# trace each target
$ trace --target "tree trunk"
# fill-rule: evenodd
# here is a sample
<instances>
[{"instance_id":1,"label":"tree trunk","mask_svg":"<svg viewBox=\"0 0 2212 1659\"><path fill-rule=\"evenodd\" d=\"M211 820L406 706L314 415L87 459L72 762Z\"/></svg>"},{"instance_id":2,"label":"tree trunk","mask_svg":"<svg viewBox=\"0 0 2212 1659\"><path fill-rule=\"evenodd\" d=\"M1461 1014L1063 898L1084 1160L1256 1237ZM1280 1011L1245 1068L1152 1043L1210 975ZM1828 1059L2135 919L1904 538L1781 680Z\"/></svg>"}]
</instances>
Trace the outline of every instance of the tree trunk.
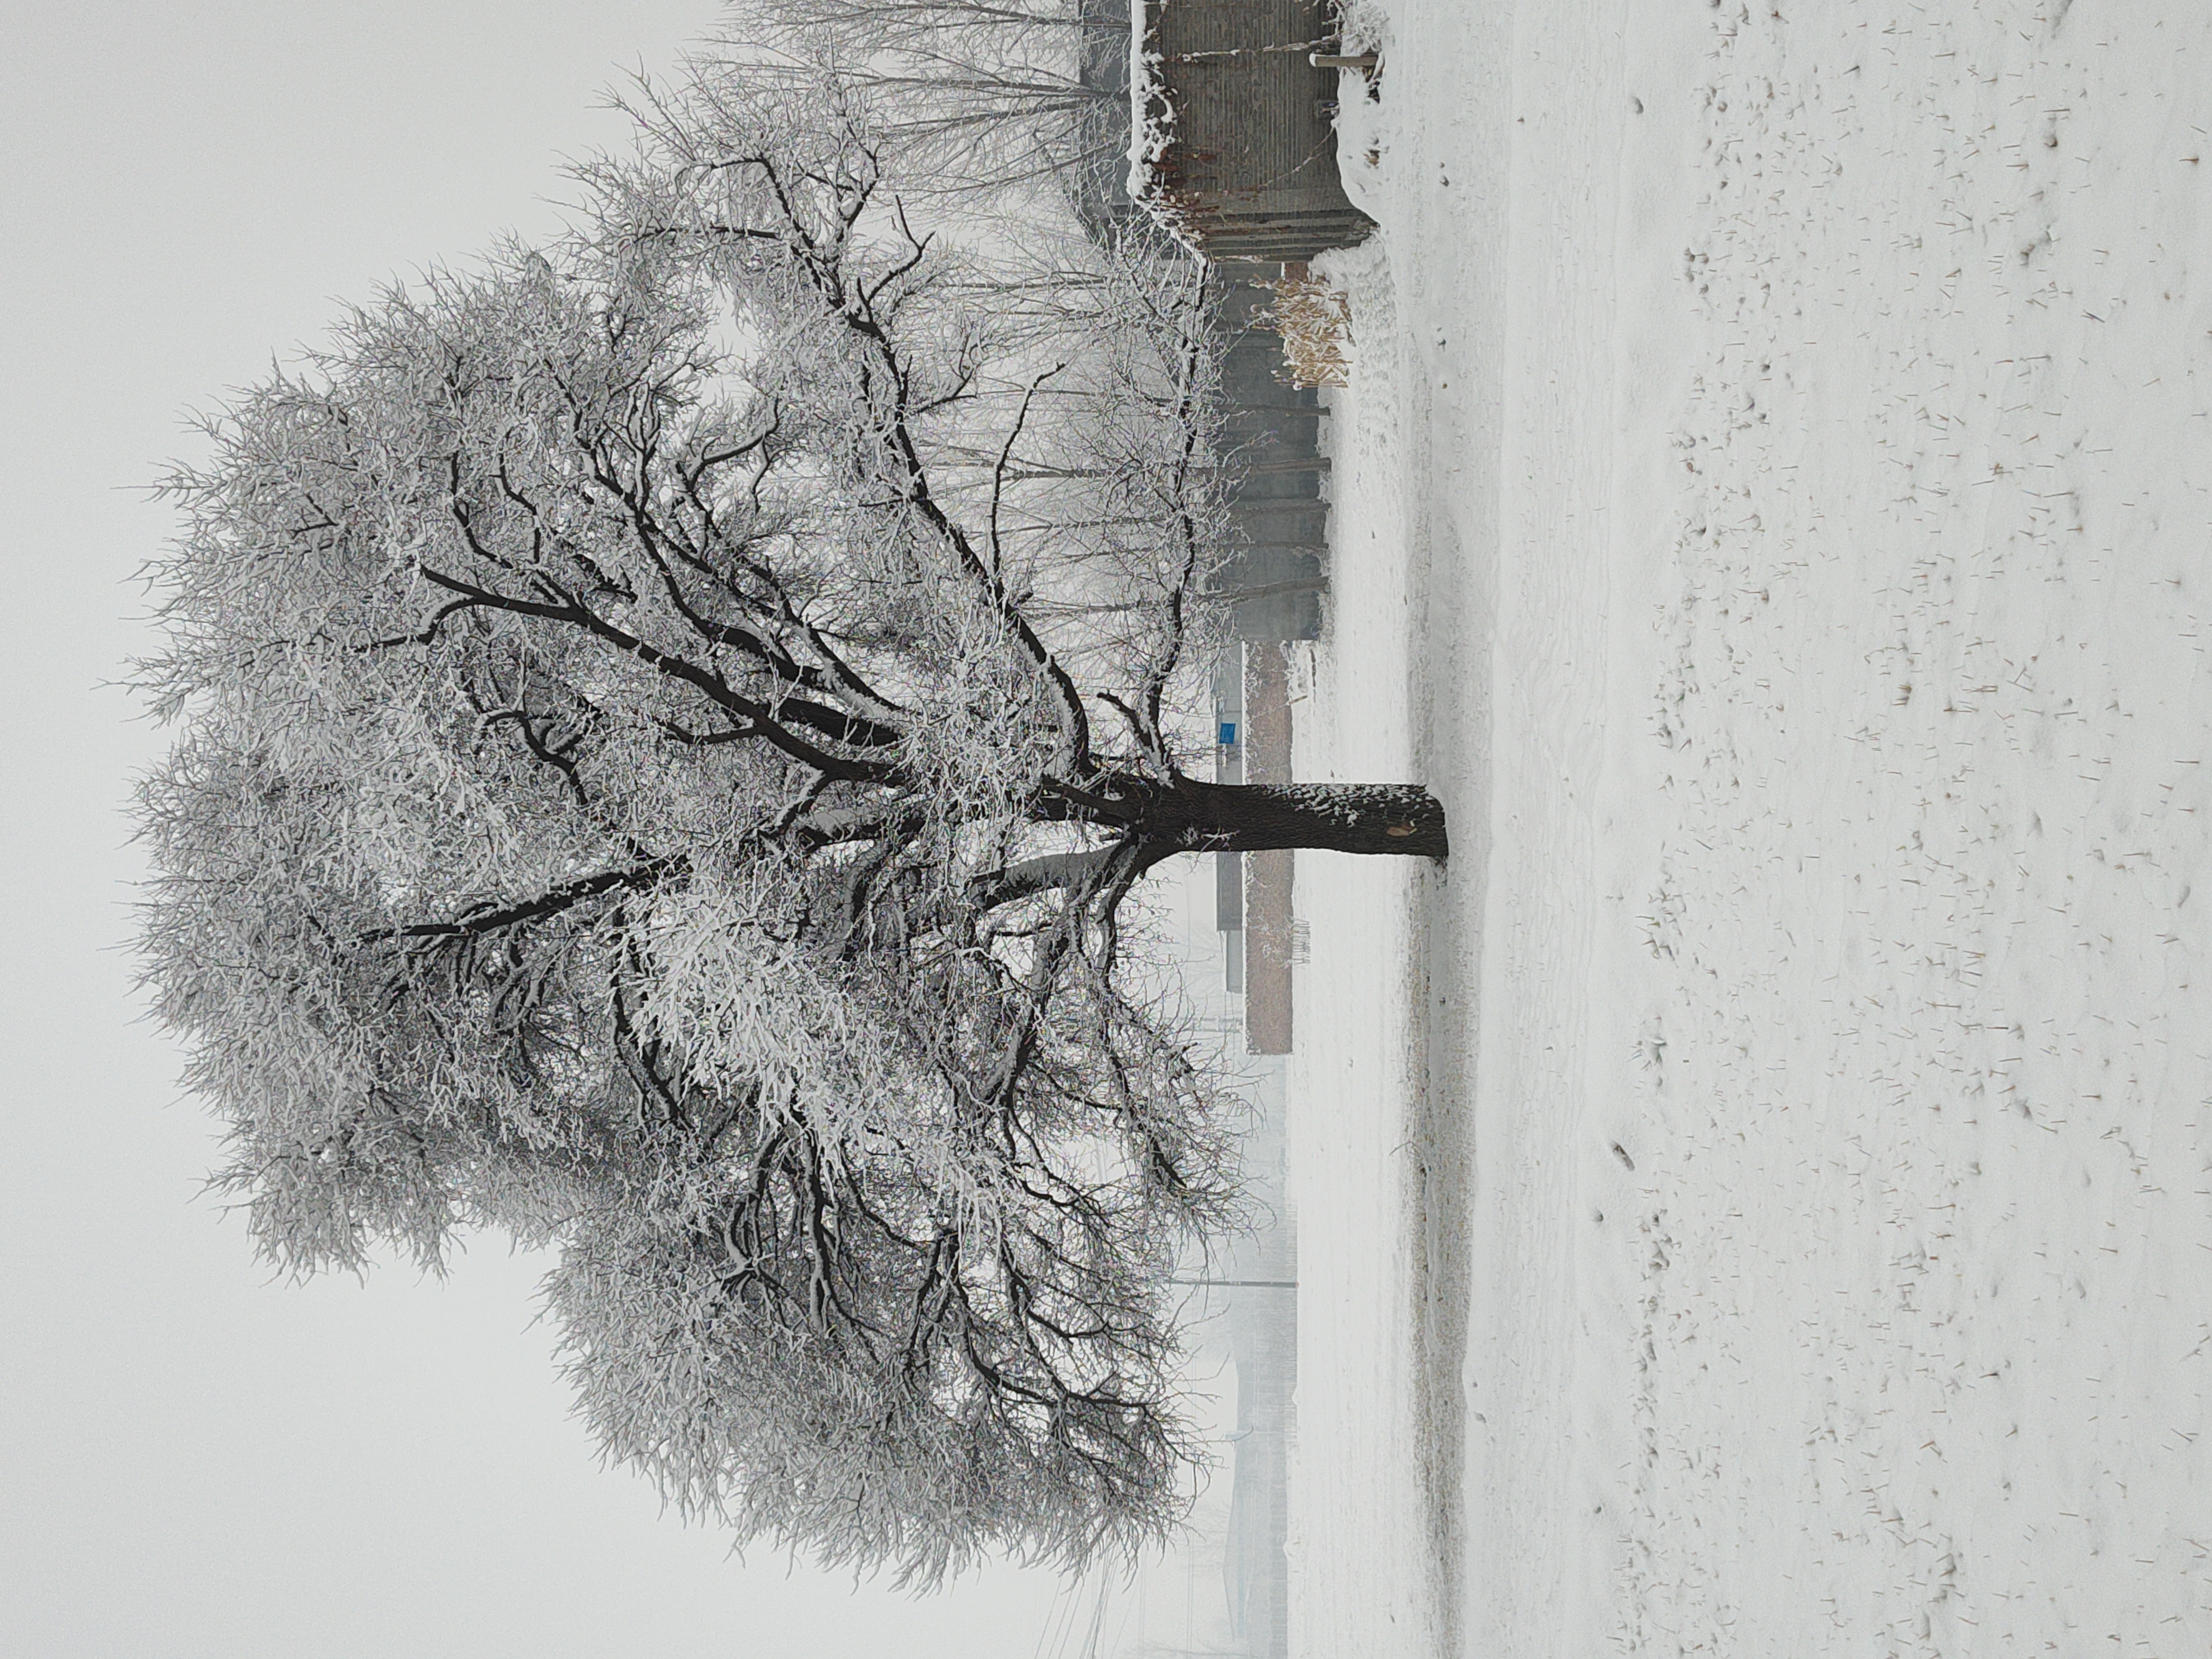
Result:
<instances>
[{"instance_id":1,"label":"tree trunk","mask_svg":"<svg viewBox=\"0 0 2212 1659\"><path fill-rule=\"evenodd\" d=\"M1146 790L1133 826L1149 842L1162 843L1160 855L1191 850L1255 851L1306 848L1364 854L1397 854L1444 859L1449 850L1443 808L1424 787L1414 785L1289 783L1234 785L1185 778Z\"/></svg>"},{"instance_id":2,"label":"tree trunk","mask_svg":"<svg viewBox=\"0 0 2212 1659\"><path fill-rule=\"evenodd\" d=\"M1139 874L1177 854L1214 851L1253 852L1309 849L1445 859L1449 850L1443 807L1423 786L1297 783L1225 784L1182 777L1170 783L1123 775L1093 792L1058 785L1039 803L1044 821L1087 823L1119 831L1115 843L1034 857L975 878L966 897L981 909L1100 881L1133 851Z\"/></svg>"}]
</instances>

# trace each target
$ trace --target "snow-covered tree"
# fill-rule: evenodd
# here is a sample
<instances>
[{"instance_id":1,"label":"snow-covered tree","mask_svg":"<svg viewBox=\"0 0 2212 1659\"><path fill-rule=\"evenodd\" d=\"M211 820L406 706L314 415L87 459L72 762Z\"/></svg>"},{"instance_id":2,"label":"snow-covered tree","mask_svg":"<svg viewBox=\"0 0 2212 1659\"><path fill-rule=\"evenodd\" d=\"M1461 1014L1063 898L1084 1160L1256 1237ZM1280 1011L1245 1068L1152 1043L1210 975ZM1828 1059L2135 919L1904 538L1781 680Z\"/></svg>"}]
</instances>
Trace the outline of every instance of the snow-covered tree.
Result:
<instances>
[{"instance_id":1,"label":"snow-covered tree","mask_svg":"<svg viewBox=\"0 0 2212 1659\"><path fill-rule=\"evenodd\" d=\"M640 158L588 171L589 215L569 239L434 276L352 313L326 348L209 420L210 458L173 479L185 529L155 570L167 635L144 679L181 740L143 798L157 868L145 932L159 1013L190 1045L190 1082L228 1121L232 1189L270 1255L290 1268L358 1267L382 1244L434 1264L458 1229L491 1227L560 1252L547 1291L587 1421L688 1510L818 1553L932 1581L990 1547L1072 1565L1171 1523L1193 1451L1176 1416L1167 1267L1177 1247L1231 1217L1231 1119L1131 921L1146 873L1178 852L1296 846L1442 856L1442 813L1419 787L1224 787L1189 775L1175 710L1194 693L1194 592L1224 538L1203 271L1142 240L1068 244L1051 269L916 231L878 126L836 82L765 94L711 77L663 105Z\"/></svg>"}]
</instances>

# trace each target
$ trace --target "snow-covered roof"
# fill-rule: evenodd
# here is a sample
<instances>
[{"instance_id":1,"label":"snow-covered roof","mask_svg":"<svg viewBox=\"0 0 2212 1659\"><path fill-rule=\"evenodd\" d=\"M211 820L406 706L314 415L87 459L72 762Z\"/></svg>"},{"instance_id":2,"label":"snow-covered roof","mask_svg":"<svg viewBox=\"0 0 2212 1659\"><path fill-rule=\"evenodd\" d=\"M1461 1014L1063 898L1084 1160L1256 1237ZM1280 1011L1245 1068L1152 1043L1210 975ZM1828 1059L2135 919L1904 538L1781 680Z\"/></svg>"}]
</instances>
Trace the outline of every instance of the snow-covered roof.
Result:
<instances>
[{"instance_id":1,"label":"snow-covered roof","mask_svg":"<svg viewBox=\"0 0 2212 1659\"><path fill-rule=\"evenodd\" d=\"M1173 237L1195 252L1203 252L1176 191L1164 175L1176 136L1178 112L1168 82L1152 16L1155 9L1152 0L1130 0L1131 18L1129 33L1131 116L1127 191Z\"/></svg>"}]
</instances>

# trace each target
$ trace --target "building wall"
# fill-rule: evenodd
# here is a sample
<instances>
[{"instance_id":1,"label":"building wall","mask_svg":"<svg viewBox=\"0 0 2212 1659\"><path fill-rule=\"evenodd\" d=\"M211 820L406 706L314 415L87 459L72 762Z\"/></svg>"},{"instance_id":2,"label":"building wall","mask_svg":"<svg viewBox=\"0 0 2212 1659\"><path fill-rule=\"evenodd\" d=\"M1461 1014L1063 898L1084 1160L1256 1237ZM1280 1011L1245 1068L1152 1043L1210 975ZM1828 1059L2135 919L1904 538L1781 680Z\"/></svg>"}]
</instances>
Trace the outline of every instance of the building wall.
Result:
<instances>
[{"instance_id":1,"label":"building wall","mask_svg":"<svg viewBox=\"0 0 2212 1659\"><path fill-rule=\"evenodd\" d=\"M1313 67L1307 54L1333 42L1335 31L1324 0L1146 0L1146 43L1154 82L1137 92L1154 103L1146 118L1170 129L1143 192L1147 205L1211 258L1269 262L1305 259L1324 250L1363 241L1375 227L1345 194L1338 170L1334 120L1335 73Z\"/></svg>"},{"instance_id":2,"label":"building wall","mask_svg":"<svg viewBox=\"0 0 2212 1659\"><path fill-rule=\"evenodd\" d=\"M1231 501L1238 551L1212 579L1214 590L1248 594L1232 603L1229 632L1245 641L1282 641L1318 638L1328 575L1326 515L1320 480L1328 464L1319 450L1319 423L1327 415L1314 389L1292 386L1280 378L1284 365L1279 337L1257 319L1273 296L1249 280L1232 281L1221 305L1222 325L1229 334L1223 362L1223 393L1227 407L1224 438L1242 465Z\"/></svg>"}]
</instances>

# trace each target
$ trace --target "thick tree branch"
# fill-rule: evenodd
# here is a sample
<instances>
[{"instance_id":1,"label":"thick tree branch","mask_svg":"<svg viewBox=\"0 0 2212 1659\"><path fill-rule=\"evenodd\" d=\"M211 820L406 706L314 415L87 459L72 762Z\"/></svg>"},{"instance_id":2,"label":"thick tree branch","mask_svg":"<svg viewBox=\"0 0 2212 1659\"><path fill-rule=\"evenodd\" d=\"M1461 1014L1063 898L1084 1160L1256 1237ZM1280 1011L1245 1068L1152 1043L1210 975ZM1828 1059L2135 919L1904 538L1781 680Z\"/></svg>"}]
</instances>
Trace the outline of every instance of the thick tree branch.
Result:
<instances>
[{"instance_id":1,"label":"thick tree branch","mask_svg":"<svg viewBox=\"0 0 2212 1659\"><path fill-rule=\"evenodd\" d=\"M688 860L672 856L624 869L609 871L568 883L531 899L502 905L483 903L465 910L459 917L448 921L423 922L366 931L356 937L364 943L394 939L426 940L478 937L556 915L586 900L617 891L646 890L672 876L688 872Z\"/></svg>"}]
</instances>

